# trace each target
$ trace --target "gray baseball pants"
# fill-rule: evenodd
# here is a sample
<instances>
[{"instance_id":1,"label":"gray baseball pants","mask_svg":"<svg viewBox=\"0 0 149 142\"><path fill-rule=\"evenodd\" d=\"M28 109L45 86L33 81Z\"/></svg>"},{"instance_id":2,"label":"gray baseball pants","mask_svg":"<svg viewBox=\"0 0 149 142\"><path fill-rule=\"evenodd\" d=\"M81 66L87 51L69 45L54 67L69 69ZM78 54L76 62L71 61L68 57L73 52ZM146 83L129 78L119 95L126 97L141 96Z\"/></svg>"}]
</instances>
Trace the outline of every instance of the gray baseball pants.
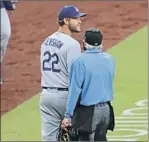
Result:
<instances>
[{"instance_id":1,"label":"gray baseball pants","mask_svg":"<svg viewBox=\"0 0 149 142\"><path fill-rule=\"evenodd\" d=\"M68 97L68 91L60 91L47 89L43 89L41 94L39 103L40 107L41 121L41 133L42 141L57 141L57 135L61 122L63 119L66 108L66 105Z\"/></svg>"},{"instance_id":2,"label":"gray baseball pants","mask_svg":"<svg viewBox=\"0 0 149 142\"><path fill-rule=\"evenodd\" d=\"M93 133L91 134L84 134L80 135L79 140L80 141L107 141L107 140L106 136L109 125L110 117L110 109L108 104L106 104L102 106L95 106L94 111L92 125L92 129Z\"/></svg>"}]
</instances>

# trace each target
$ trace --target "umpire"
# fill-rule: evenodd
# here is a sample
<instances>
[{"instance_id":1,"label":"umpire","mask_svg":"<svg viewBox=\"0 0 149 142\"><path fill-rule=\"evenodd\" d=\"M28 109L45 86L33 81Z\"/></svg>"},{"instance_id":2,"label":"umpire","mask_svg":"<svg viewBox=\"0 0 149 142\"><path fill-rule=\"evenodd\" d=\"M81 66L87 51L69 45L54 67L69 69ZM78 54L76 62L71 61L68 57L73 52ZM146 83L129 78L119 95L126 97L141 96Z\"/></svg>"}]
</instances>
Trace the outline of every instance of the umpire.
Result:
<instances>
[{"instance_id":1,"label":"umpire","mask_svg":"<svg viewBox=\"0 0 149 142\"><path fill-rule=\"evenodd\" d=\"M114 130L114 115L113 108L110 103L111 100L113 100L113 83L115 68L115 63L114 59L111 55L107 53L102 51L102 43L103 35L98 29L92 28L86 31L83 42L84 47L85 51L72 63L70 73L70 81L69 96L63 121L61 127L64 129L71 125L79 132L79 141L107 141L106 135L108 130Z\"/></svg>"}]
</instances>

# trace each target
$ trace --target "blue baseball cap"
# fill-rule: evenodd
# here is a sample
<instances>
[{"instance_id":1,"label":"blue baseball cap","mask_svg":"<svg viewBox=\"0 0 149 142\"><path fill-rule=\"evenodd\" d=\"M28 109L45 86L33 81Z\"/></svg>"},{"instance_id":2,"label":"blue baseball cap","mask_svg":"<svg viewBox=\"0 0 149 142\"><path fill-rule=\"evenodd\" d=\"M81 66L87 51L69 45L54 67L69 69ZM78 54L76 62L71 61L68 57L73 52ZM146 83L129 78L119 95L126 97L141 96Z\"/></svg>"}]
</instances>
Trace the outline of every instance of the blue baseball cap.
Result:
<instances>
[{"instance_id":1,"label":"blue baseball cap","mask_svg":"<svg viewBox=\"0 0 149 142\"><path fill-rule=\"evenodd\" d=\"M58 15L58 20L61 21L65 19L63 18L77 18L86 16L86 13L80 13L78 9L74 6L73 5L67 6L67 5L63 7L60 11Z\"/></svg>"}]
</instances>

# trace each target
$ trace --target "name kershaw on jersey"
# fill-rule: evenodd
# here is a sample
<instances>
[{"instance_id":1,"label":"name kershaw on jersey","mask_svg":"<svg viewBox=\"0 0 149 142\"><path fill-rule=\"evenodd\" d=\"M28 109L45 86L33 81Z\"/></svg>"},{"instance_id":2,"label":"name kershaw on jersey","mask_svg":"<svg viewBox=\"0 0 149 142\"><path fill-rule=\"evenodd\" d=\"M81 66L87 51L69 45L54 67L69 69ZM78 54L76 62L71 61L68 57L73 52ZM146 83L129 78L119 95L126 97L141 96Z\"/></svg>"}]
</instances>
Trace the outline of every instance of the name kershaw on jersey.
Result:
<instances>
[{"instance_id":1,"label":"name kershaw on jersey","mask_svg":"<svg viewBox=\"0 0 149 142\"><path fill-rule=\"evenodd\" d=\"M51 38L47 39L47 41L45 43L46 46L53 46L59 49L63 46L64 42L63 44L62 42L58 40L53 38Z\"/></svg>"}]
</instances>

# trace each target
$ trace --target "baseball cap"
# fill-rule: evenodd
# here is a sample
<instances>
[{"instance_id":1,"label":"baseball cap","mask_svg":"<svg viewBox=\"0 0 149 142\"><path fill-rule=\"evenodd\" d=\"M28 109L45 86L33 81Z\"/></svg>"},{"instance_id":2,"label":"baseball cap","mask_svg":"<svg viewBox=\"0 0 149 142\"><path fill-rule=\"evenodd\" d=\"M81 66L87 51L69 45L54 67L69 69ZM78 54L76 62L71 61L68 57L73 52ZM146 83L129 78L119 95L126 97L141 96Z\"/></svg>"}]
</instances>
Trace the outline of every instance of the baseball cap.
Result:
<instances>
[{"instance_id":1,"label":"baseball cap","mask_svg":"<svg viewBox=\"0 0 149 142\"><path fill-rule=\"evenodd\" d=\"M102 42L103 36L100 30L99 30L95 28L92 28L88 29L85 33L84 38L85 42L93 46L99 46Z\"/></svg>"},{"instance_id":2,"label":"baseball cap","mask_svg":"<svg viewBox=\"0 0 149 142\"><path fill-rule=\"evenodd\" d=\"M58 15L58 20L61 21L65 19L63 18L77 18L86 16L86 13L80 13L79 11L75 6L71 5L67 6L67 5L63 7L60 11Z\"/></svg>"}]
</instances>

